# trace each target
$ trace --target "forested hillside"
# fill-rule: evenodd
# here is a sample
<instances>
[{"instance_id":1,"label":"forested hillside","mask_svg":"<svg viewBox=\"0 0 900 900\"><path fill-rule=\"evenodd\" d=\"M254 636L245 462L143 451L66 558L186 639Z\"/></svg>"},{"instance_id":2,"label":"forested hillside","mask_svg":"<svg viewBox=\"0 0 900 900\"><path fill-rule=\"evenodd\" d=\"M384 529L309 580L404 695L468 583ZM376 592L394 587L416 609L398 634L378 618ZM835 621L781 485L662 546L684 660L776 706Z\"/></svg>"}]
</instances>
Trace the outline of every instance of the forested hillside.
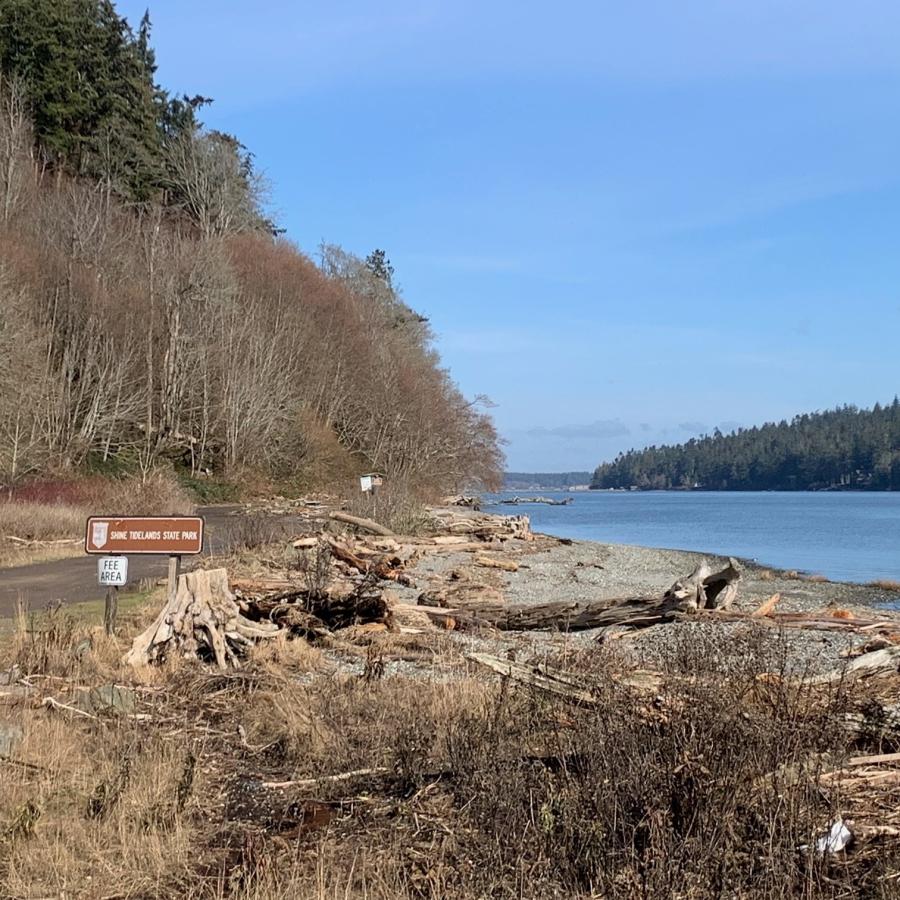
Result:
<instances>
[{"instance_id":1,"label":"forested hillside","mask_svg":"<svg viewBox=\"0 0 900 900\"><path fill-rule=\"evenodd\" d=\"M900 401L895 398L892 404L868 410L847 406L824 412L797 416L790 422L771 423L725 435L719 432L675 446L652 447L620 454L614 462L601 464L594 473L592 488L627 488L652 489L695 488L715 490L780 490L837 489L900 490Z\"/></svg>"},{"instance_id":2,"label":"forested hillside","mask_svg":"<svg viewBox=\"0 0 900 900\"><path fill-rule=\"evenodd\" d=\"M474 480L497 485L502 461L494 426L479 404L463 397L439 362L426 321L410 309L394 286L392 267L381 250L361 260L333 245L320 248L318 265L279 235L267 212L265 189L251 155L236 137L205 128L199 117L207 97L173 97L156 83L149 16L133 31L108 0L0 0L0 485L8 486L42 473L91 469L149 471L162 464L197 473L249 472L319 484L374 468L425 492L453 488Z\"/></svg>"}]
</instances>

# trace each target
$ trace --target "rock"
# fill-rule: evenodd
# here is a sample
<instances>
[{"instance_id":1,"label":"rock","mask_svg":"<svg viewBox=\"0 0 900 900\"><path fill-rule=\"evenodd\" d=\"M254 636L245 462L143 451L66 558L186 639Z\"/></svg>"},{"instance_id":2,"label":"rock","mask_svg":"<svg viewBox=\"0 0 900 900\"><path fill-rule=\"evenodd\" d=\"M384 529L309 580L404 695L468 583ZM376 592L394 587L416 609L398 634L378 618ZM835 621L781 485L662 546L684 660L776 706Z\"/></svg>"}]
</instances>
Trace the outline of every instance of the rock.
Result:
<instances>
[{"instance_id":1,"label":"rock","mask_svg":"<svg viewBox=\"0 0 900 900\"><path fill-rule=\"evenodd\" d=\"M95 715L101 714L130 715L135 712L136 700L134 691L112 684L108 684L80 693L74 705L85 712Z\"/></svg>"}]
</instances>

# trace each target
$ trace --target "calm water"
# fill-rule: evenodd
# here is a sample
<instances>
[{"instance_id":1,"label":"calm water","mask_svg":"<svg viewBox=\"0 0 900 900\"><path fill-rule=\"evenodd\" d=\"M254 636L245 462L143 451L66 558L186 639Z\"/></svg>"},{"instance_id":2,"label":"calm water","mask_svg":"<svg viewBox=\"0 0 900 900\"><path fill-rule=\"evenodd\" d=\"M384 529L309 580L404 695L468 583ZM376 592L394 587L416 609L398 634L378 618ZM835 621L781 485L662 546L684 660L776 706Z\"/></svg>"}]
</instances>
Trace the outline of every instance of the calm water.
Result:
<instances>
[{"instance_id":1,"label":"calm water","mask_svg":"<svg viewBox=\"0 0 900 900\"><path fill-rule=\"evenodd\" d=\"M865 582L877 579L900 579L900 493L656 492L589 492L572 494L541 492L541 496L575 498L573 503L562 508L535 504L485 506L486 511L529 514L534 530L577 539L700 551L756 559L760 564L822 574L833 580ZM490 497L515 497L515 491Z\"/></svg>"}]
</instances>

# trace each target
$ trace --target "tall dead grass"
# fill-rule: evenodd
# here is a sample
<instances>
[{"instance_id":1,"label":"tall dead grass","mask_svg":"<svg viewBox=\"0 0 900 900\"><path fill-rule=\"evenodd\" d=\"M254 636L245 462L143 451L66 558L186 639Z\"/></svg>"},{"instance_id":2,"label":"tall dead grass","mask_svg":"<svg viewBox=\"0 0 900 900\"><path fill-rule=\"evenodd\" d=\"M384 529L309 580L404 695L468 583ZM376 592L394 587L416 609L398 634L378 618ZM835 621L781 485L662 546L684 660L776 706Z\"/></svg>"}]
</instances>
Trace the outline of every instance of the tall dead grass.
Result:
<instances>
[{"instance_id":1,"label":"tall dead grass","mask_svg":"<svg viewBox=\"0 0 900 900\"><path fill-rule=\"evenodd\" d=\"M47 503L9 501L0 503L0 539L14 537L29 541L47 541L77 538L83 532L87 513L86 508L78 506L65 506Z\"/></svg>"},{"instance_id":2,"label":"tall dead grass","mask_svg":"<svg viewBox=\"0 0 900 900\"><path fill-rule=\"evenodd\" d=\"M600 702L588 709L524 689L452 659L423 670L389 662L355 671L299 641L270 641L239 672L215 673L193 666L175 667L141 690L140 718L69 716L28 705L15 712L27 735L16 766L0 765L0 875L10 896L177 896L271 900L278 897L355 898L664 898L890 896L882 876L897 870L900 858L887 852L858 866L801 852L840 811L818 783L822 771L840 768L847 746L840 726L847 702L843 686L815 689L798 679L788 644L751 628L722 645L686 632L656 654L664 685L652 694L634 691L615 680L625 662L614 649L582 646L554 659L592 686ZM22 649L19 664L52 676L44 688L58 693L111 676L99 663L107 652L93 646L94 664L69 662L83 635L62 625L43 634L48 646ZM313 783L271 789L264 784L317 778ZM358 771L369 773L330 781L325 776Z\"/></svg>"}]
</instances>

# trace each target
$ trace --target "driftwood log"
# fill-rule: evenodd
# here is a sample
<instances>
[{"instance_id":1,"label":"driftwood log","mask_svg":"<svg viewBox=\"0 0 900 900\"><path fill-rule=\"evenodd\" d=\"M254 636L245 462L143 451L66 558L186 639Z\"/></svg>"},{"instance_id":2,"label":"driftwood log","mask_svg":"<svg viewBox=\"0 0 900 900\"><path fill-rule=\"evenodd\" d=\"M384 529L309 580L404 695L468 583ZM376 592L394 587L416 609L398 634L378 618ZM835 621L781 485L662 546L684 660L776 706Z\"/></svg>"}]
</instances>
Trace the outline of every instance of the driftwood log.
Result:
<instances>
[{"instance_id":1,"label":"driftwood log","mask_svg":"<svg viewBox=\"0 0 900 900\"><path fill-rule=\"evenodd\" d=\"M804 682L810 684L827 684L845 681L853 681L858 679L890 677L900 674L900 646L892 645L865 653L850 660L842 670L826 673L822 675L805 678Z\"/></svg>"},{"instance_id":2,"label":"driftwood log","mask_svg":"<svg viewBox=\"0 0 900 900\"><path fill-rule=\"evenodd\" d=\"M542 663L526 664L483 653L469 653L467 658L510 680L567 700L580 706L595 707L602 702L601 694L588 683L583 675L577 675ZM617 684L641 691L657 692L663 681L661 673L645 670L633 670L616 674L614 679Z\"/></svg>"},{"instance_id":3,"label":"driftwood log","mask_svg":"<svg viewBox=\"0 0 900 900\"><path fill-rule=\"evenodd\" d=\"M519 569L519 563L514 560L511 560L481 555L477 555L474 559L474 565L481 567L498 569L509 572L517 572Z\"/></svg>"},{"instance_id":4,"label":"driftwood log","mask_svg":"<svg viewBox=\"0 0 900 900\"><path fill-rule=\"evenodd\" d=\"M873 701L855 711L844 713L844 727L854 740L862 741L868 744L900 746L900 703L884 703Z\"/></svg>"},{"instance_id":5,"label":"driftwood log","mask_svg":"<svg viewBox=\"0 0 900 900\"><path fill-rule=\"evenodd\" d=\"M180 655L188 658L213 659L221 670L237 663L240 655L259 640L275 636L279 630L277 625L267 622L254 622L243 616L236 598L230 591L226 569L192 571L179 577L175 594L168 601L152 624L136 638L124 661L135 667L161 661L170 656Z\"/></svg>"},{"instance_id":6,"label":"driftwood log","mask_svg":"<svg viewBox=\"0 0 900 900\"><path fill-rule=\"evenodd\" d=\"M394 533L388 528L370 519L355 516L339 511L330 511L329 518L334 521L353 526L361 530L385 537L394 537Z\"/></svg>"},{"instance_id":7,"label":"driftwood log","mask_svg":"<svg viewBox=\"0 0 900 900\"><path fill-rule=\"evenodd\" d=\"M644 599L592 601L558 601L542 604L504 604L485 591L482 599L475 595L460 600L459 605L452 605L453 592L427 592L420 596L418 606L399 605L405 611L417 610L445 627L459 628L490 627L503 631L577 631L616 625L643 627L674 619L675 614L667 610L661 601Z\"/></svg>"}]
</instances>

